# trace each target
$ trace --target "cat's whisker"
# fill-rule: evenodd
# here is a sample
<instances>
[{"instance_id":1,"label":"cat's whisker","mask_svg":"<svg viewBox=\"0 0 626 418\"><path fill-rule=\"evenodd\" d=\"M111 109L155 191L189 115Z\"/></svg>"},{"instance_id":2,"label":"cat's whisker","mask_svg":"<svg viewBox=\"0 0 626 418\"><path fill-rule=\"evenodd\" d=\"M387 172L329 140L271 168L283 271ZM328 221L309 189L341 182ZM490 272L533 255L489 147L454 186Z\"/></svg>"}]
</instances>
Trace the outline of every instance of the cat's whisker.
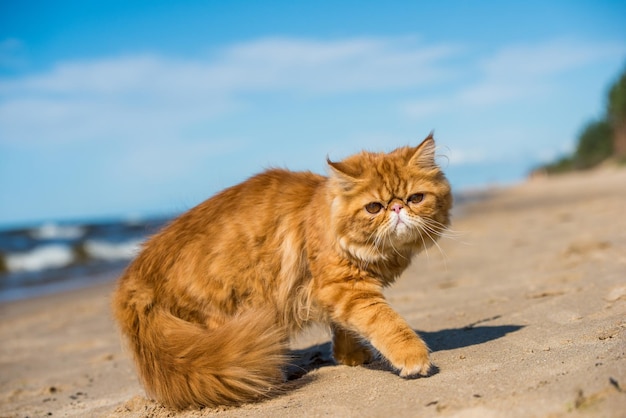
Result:
<instances>
[{"instance_id":1,"label":"cat's whisker","mask_svg":"<svg viewBox=\"0 0 626 418\"><path fill-rule=\"evenodd\" d=\"M423 234L421 232L422 229L420 225L419 224L416 226L418 231L418 235L422 241L423 246L422 247L426 255L427 260L430 265L430 255L428 250L428 246L425 241Z\"/></svg>"},{"instance_id":2,"label":"cat's whisker","mask_svg":"<svg viewBox=\"0 0 626 418\"><path fill-rule=\"evenodd\" d=\"M429 226L432 230L440 232L452 232L452 230L447 226L431 218L430 218L425 217L420 219L421 223Z\"/></svg>"},{"instance_id":3,"label":"cat's whisker","mask_svg":"<svg viewBox=\"0 0 626 418\"><path fill-rule=\"evenodd\" d=\"M379 258L384 259L385 255L381 248L381 239L379 236L379 232L378 228L373 227L372 231L366 239L364 245L367 249L368 255L372 256L364 260L360 260L360 264L365 270L369 267L371 260L375 258Z\"/></svg>"},{"instance_id":4,"label":"cat's whisker","mask_svg":"<svg viewBox=\"0 0 626 418\"><path fill-rule=\"evenodd\" d=\"M376 247L379 252L379 253L384 259L385 255L384 251L385 243L385 234L381 231L377 231L376 236Z\"/></svg>"},{"instance_id":5,"label":"cat's whisker","mask_svg":"<svg viewBox=\"0 0 626 418\"><path fill-rule=\"evenodd\" d=\"M436 236L440 238L444 236L445 236L445 232L434 228L426 222L423 222L421 225L422 229L431 233Z\"/></svg>"},{"instance_id":6,"label":"cat's whisker","mask_svg":"<svg viewBox=\"0 0 626 418\"><path fill-rule=\"evenodd\" d=\"M461 237L466 233L453 230L446 227L442 224L432 219L424 218L423 221L423 225L429 229L429 231L433 233L442 238L450 239L465 245L469 245L470 244L458 238Z\"/></svg>"},{"instance_id":7,"label":"cat's whisker","mask_svg":"<svg viewBox=\"0 0 626 418\"><path fill-rule=\"evenodd\" d=\"M448 229L449 227L449 226L438 221L434 219L429 217L424 217L426 218L420 218L424 221L427 221L434 224L438 225L443 229Z\"/></svg>"},{"instance_id":8,"label":"cat's whisker","mask_svg":"<svg viewBox=\"0 0 626 418\"><path fill-rule=\"evenodd\" d=\"M437 232L438 230L439 236L454 239L466 235L466 231L458 231L453 229L431 218L424 218L423 221L430 227Z\"/></svg>"},{"instance_id":9,"label":"cat's whisker","mask_svg":"<svg viewBox=\"0 0 626 418\"><path fill-rule=\"evenodd\" d=\"M441 231L445 231L451 235L455 235L457 236L464 235L464 232L451 229L448 225L443 224L431 218L422 218L423 222L427 223L434 229Z\"/></svg>"},{"instance_id":10,"label":"cat's whisker","mask_svg":"<svg viewBox=\"0 0 626 418\"><path fill-rule=\"evenodd\" d=\"M420 225L421 229L424 233L432 242L437 248L442 256L443 262L444 262L444 266L447 271L447 262L448 258L444 251L437 241L431 234L432 232L429 233L429 231L424 223L423 225Z\"/></svg>"},{"instance_id":11,"label":"cat's whisker","mask_svg":"<svg viewBox=\"0 0 626 418\"><path fill-rule=\"evenodd\" d=\"M389 240L389 245L394 252L400 257L404 259L408 259L409 257L398 250L394 244L394 241L393 236L395 233L392 227L391 226L394 222L393 220L389 219L386 224L384 236L384 238ZM409 226L409 231L413 230L412 229L410 223Z\"/></svg>"},{"instance_id":12,"label":"cat's whisker","mask_svg":"<svg viewBox=\"0 0 626 418\"><path fill-rule=\"evenodd\" d=\"M404 255L394 246L393 241L390 236L389 239L390 245L396 254L402 258L406 258L406 256Z\"/></svg>"},{"instance_id":13,"label":"cat's whisker","mask_svg":"<svg viewBox=\"0 0 626 418\"><path fill-rule=\"evenodd\" d=\"M373 233L375 239L374 240L374 247L375 249L378 253L381 258L385 258L385 256L381 248L383 246L384 242L384 237L381 237L380 231L376 228Z\"/></svg>"},{"instance_id":14,"label":"cat's whisker","mask_svg":"<svg viewBox=\"0 0 626 418\"><path fill-rule=\"evenodd\" d=\"M418 238L422 241L422 249L426 255L428 261L430 264L430 255L428 249L429 245L426 242L422 233L421 220L419 217L415 218L410 216L408 224L410 228L409 231L410 235L408 239L413 242Z\"/></svg>"},{"instance_id":15,"label":"cat's whisker","mask_svg":"<svg viewBox=\"0 0 626 418\"><path fill-rule=\"evenodd\" d=\"M381 245L381 248L386 248L387 246L387 241L389 237L388 228L388 224L385 228L380 230L377 234L377 236Z\"/></svg>"},{"instance_id":16,"label":"cat's whisker","mask_svg":"<svg viewBox=\"0 0 626 418\"><path fill-rule=\"evenodd\" d=\"M374 251L378 251L378 250L375 243L372 239L374 234L373 233L368 236L365 242L366 247L368 247L368 249L371 245ZM369 260L361 260L362 265L365 270L369 267Z\"/></svg>"}]
</instances>

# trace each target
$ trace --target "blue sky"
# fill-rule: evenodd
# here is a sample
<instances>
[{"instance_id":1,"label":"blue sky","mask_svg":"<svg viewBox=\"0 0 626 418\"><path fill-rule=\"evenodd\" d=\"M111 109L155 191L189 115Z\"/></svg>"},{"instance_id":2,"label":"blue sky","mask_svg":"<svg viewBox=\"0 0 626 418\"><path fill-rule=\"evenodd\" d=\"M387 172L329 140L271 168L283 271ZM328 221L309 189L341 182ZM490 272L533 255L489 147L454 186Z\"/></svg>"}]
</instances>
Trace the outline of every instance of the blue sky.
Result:
<instances>
[{"instance_id":1,"label":"blue sky","mask_svg":"<svg viewBox=\"0 0 626 418\"><path fill-rule=\"evenodd\" d=\"M407 144L416 144L434 128L442 163L456 190L522 180L530 168L570 150L585 123L602 115L607 88L626 65L626 5L619 1L537 1L515 2L483 1L328 1L308 2L278 1L99 1L0 1L0 226L52 220L86 219L176 213L189 208L219 190L271 166L324 172L326 155L337 160L361 149L386 151Z\"/></svg>"}]
</instances>

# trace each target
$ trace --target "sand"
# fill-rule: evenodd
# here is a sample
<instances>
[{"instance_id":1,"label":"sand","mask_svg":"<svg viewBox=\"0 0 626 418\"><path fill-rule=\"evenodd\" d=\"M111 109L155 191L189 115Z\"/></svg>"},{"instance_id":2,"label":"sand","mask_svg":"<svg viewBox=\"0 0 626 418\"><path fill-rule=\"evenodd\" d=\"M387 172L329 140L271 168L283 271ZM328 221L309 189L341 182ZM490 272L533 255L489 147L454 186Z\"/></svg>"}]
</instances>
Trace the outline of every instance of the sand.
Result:
<instances>
[{"instance_id":1,"label":"sand","mask_svg":"<svg viewBox=\"0 0 626 418\"><path fill-rule=\"evenodd\" d=\"M366 367L335 366L329 360L328 334L322 329L311 330L293 346L303 349L301 363L315 368L301 378L290 381L283 396L237 408L174 412L146 399L127 352L123 351L108 307L113 284L0 305L0 417L78 416L141 417L430 417L497 417L626 416L626 170L605 169L595 172L534 180L507 189L493 190L457 208L450 237L417 258L398 283L387 292L389 300L430 345L437 373L427 378L405 380L392 373L382 361Z\"/></svg>"}]
</instances>

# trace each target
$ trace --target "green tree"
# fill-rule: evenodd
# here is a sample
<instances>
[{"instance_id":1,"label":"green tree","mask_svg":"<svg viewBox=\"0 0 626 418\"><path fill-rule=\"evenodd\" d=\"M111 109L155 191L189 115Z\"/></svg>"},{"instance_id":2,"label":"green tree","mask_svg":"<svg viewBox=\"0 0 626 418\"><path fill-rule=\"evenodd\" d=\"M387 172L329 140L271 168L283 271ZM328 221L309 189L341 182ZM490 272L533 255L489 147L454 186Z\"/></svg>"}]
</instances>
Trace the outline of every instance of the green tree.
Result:
<instances>
[{"instance_id":1,"label":"green tree","mask_svg":"<svg viewBox=\"0 0 626 418\"><path fill-rule=\"evenodd\" d=\"M584 129L579 137L578 145L573 157L573 167L577 169L583 169L592 168L611 156L613 153L613 130L611 125L605 120L590 122Z\"/></svg>"},{"instance_id":2,"label":"green tree","mask_svg":"<svg viewBox=\"0 0 626 418\"><path fill-rule=\"evenodd\" d=\"M607 112L607 117L613 129L613 149L615 154L622 157L626 157L626 69L615 84L611 88L608 95Z\"/></svg>"},{"instance_id":3,"label":"green tree","mask_svg":"<svg viewBox=\"0 0 626 418\"><path fill-rule=\"evenodd\" d=\"M626 68L609 90L606 105L606 115L601 120L590 122L584 128L579 136L576 150L573 155L565 156L560 159L540 168L548 173L559 173L579 169L586 169L591 168L611 157L616 156L626 162Z\"/></svg>"},{"instance_id":4,"label":"green tree","mask_svg":"<svg viewBox=\"0 0 626 418\"><path fill-rule=\"evenodd\" d=\"M571 156L564 156L554 162L545 165L539 168L540 171L544 171L549 174L557 174L572 171L573 169L573 160Z\"/></svg>"},{"instance_id":5,"label":"green tree","mask_svg":"<svg viewBox=\"0 0 626 418\"><path fill-rule=\"evenodd\" d=\"M626 69L615 84L611 88L608 95L607 114L609 120L614 126L617 124L626 122Z\"/></svg>"}]
</instances>

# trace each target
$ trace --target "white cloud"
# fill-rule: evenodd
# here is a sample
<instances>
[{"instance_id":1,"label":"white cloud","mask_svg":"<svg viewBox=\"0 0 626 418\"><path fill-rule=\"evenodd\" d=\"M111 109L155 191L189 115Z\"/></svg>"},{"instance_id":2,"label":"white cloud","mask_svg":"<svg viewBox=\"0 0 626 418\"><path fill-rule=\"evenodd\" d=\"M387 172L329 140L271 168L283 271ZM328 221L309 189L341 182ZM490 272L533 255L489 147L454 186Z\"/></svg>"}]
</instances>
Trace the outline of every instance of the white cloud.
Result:
<instances>
[{"instance_id":1,"label":"white cloud","mask_svg":"<svg viewBox=\"0 0 626 418\"><path fill-rule=\"evenodd\" d=\"M118 153L118 158L115 162L116 172L119 177L116 181L128 181L127 177L128 173L132 173L132 182L146 184L158 184L164 181L177 181L188 176L200 167L209 163L213 158L242 149L246 145L244 141L235 139L227 140L201 140L189 141L182 146L178 143L163 143L139 149L131 146L126 151Z\"/></svg>"},{"instance_id":2,"label":"white cloud","mask_svg":"<svg viewBox=\"0 0 626 418\"><path fill-rule=\"evenodd\" d=\"M160 97L144 99L139 103L117 97L110 98L98 96L57 98L46 96L34 98L17 98L0 104L0 141L21 146L67 143L87 141L115 141L152 142L180 137L185 127L208 120L237 107L237 103L227 98L202 102L199 98L174 98Z\"/></svg>"},{"instance_id":3,"label":"white cloud","mask_svg":"<svg viewBox=\"0 0 626 418\"><path fill-rule=\"evenodd\" d=\"M44 94L129 94L148 91L157 94L183 92L241 92L271 90L289 90L331 94L353 90L364 91L417 86L443 80L454 72L440 62L455 55L459 48L447 45L425 46L409 39L365 39L317 41L295 39L266 39L235 45L225 49L211 59L199 60L180 60L150 55L121 57L89 61L63 62L49 72L20 79L0 81L0 94L17 94L25 92Z\"/></svg>"},{"instance_id":4,"label":"white cloud","mask_svg":"<svg viewBox=\"0 0 626 418\"><path fill-rule=\"evenodd\" d=\"M491 160L492 156L488 155L483 148L463 149L459 147L455 147L455 148L447 151L444 155L450 165L475 164Z\"/></svg>"},{"instance_id":5,"label":"white cloud","mask_svg":"<svg viewBox=\"0 0 626 418\"><path fill-rule=\"evenodd\" d=\"M514 102L521 99L530 98L540 99L554 90L554 84L558 84L558 78L568 72L582 67L626 54L626 43L621 42L595 43L570 40L558 40L530 45L521 45L507 46L484 58L468 62L468 72L475 71L479 73L479 77L474 82L461 85L446 95L439 95L435 97L424 97L403 103L404 114L416 119L428 117L447 111L456 112L462 109L497 105Z\"/></svg>"},{"instance_id":6,"label":"white cloud","mask_svg":"<svg viewBox=\"0 0 626 418\"><path fill-rule=\"evenodd\" d=\"M488 78L498 78L504 80L523 78L523 79L556 75L599 60L623 55L626 51L626 44L622 42L592 42L569 39L559 39L531 45L514 45L504 48L491 57L486 58L481 65Z\"/></svg>"},{"instance_id":7,"label":"white cloud","mask_svg":"<svg viewBox=\"0 0 626 418\"><path fill-rule=\"evenodd\" d=\"M440 83L455 72L445 65L445 60L453 56L458 49L447 45L426 46L411 38L375 39L371 38L324 41L275 38L244 43L225 48L207 59L184 60L152 55L128 56L86 61L60 62L48 72L0 79L0 141L21 145L92 140L110 138L129 139L177 136L190 125L202 123L244 106L246 94L286 92L296 95L334 95L352 92L376 92L420 87L432 83Z\"/></svg>"},{"instance_id":8,"label":"white cloud","mask_svg":"<svg viewBox=\"0 0 626 418\"><path fill-rule=\"evenodd\" d=\"M373 38L363 38L336 41L318 41L291 39L266 39L236 46L226 51L218 65L214 69L216 75L230 74L229 80L234 88L242 87L252 89L290 89L312 93L332 93L350 91L370 91L408 87L422 86L432 82L440 82L454 73L440 62L455 55L458 51L457 47L446 45L425 46L418 43L412 38L377 39Z\"/></svg>"},{"instance_id":9,"label":"white cloud","mask_svg":"<svg viewBox=\"0 0 626 418\"><path fill-rule=\"evenodd\" d=\"M93 141L140 144L124 147L124 157L118 163L119 172L156 179L174 175L237 148L219 148L233 141L217 141L218 134L203 131L197 126L206 126L216 119L253 106L264 106L265 95L258 98L256 94L271 95L275 93L318 98L338 98L349 93L399 93L403 94L437 90L445 92L402 103L404 113L420 120L443 114L460 114L467 108L488 108L550 93L556 79L569 71L626 52L625 43L585 43L564 40L506 47L485 55L468 55L466 50L452 45L424 45L414 38L363 38L323 41L301 39L273 38L232 45L202 59L186 60L154 55L123 56L89 61L61 62L45 73L0 78L0 141L16 147L51 145ZM501 154L504 146L479 152L487 142L497 144L504 138L510 143L515 136L508 133L484 141L470 150L454 146L453 152L444 152L451 165L480 162ZM348 137L343 145L331 150L333 155L345 155L355 147L367 147L369 143L403 143L406 139L381 139L386 135L369 132L370 137L359 132L359 138ZM429 124L426 129L442 127ZM459 145L467 139L458 137Z\"/></svg>"}]
</instances>

